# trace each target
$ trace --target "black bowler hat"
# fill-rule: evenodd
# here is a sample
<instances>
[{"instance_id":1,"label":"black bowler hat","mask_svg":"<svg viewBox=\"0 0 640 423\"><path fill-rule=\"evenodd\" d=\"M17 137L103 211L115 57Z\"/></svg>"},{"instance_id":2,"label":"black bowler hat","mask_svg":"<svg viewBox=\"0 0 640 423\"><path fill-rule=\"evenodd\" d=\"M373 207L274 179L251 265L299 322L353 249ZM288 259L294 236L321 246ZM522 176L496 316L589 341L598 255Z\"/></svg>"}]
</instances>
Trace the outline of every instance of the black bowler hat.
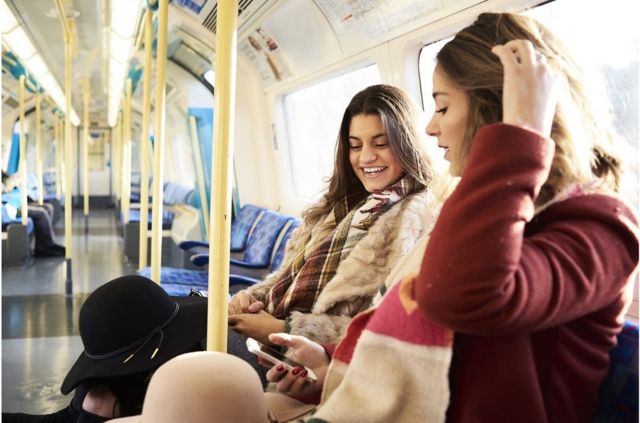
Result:
<instances>
[{"instance_id":1,"label":"black bowler hat","mask_svg":"<svg viewBox=\"0 0 640 423\"><path fill-rule=\"evenodd\" d=\"M200 297L170 297L160 286L149 279L138 275L131 275L114 279L95 290L86 300L82 306L79 316L79 328L84 350L65 378L61 388L62 394L67 394L83 381L90 379L124 376L154 369L175 356L189 351L206 336L206 327L207 299Z\"/></svg>"}]
</instances>

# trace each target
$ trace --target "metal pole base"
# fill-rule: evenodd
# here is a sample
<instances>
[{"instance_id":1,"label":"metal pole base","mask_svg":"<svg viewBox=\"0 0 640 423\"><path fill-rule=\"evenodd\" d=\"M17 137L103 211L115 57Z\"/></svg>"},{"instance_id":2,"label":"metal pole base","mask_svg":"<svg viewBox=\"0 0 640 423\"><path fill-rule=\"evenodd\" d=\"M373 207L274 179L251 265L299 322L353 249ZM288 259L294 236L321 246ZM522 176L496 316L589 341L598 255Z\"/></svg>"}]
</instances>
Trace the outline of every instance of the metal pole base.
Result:
<instances>
[{"instance_id":1,"label":"metal pole base","mask_svg":"<svg viewBox=\"0 0 640 423\"><path fill-rule=\"evenodd\" d=\"M66 274L65 295L70 298L73 294L72 272L72 259L67 257L66 262Z\"/></svg>"}]
</instances>

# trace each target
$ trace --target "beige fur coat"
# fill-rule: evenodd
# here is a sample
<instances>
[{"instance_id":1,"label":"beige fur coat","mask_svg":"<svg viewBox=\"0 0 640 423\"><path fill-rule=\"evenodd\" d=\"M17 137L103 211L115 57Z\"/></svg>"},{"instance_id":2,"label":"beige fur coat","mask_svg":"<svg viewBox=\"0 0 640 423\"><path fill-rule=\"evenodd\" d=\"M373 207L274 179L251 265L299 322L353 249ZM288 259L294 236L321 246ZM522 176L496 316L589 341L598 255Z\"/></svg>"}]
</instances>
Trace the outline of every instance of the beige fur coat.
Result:
<instances>
[{"instance_id":1,"label":"beige fur coat","mask_svg":"<svg viewBox=\"0 0 640 423\"><path fill-rule=\"evenodd\" d=\"M372 300L391 271L401 258L409 252L431 224L427 221L436 217L425 216L427 210L433 210L437 200L430 190L426 190L407 196L378 218L367 234L354 248L347 258L340 263L336 273L319 295L313 308L309 313L294 312L288 317L290 333L304 336L321 343L337 342L342 336L352 318L359 312L369 308ZM303 248L312 228L303 224L293 234L288 244L281 269L267 276L264 281L249 288L248 292L258 299L264 301L266 295L283 273L292 257Z\"/></svg>"}]
</instances>

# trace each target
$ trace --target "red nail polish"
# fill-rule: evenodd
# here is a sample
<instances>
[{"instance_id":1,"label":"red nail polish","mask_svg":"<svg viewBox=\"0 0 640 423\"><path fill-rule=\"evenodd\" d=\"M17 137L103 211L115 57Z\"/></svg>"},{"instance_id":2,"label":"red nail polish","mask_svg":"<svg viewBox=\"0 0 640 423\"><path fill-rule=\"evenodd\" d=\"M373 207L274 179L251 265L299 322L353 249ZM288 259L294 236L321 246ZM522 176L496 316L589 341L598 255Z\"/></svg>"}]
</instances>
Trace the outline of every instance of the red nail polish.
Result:
<instances>
[{"instance_id":1,"label":"red nail polish","mask_svg":"<svg viewBox=\"0 0 640 423\"><path fill-rule=\"evenodd\" d=\"M284 365L281 364L277 366L276 369L276 370L280 372L284 370Z\"/></svg>"},{"instance_id":2,"label":"red nail polish","mask_svg":"<svg viewBox=\"0 0 640 423\"><path fill-rule=\"evenodd\" d=\"M295 375L296 375L300 372L300 368L296 368L292 370L292 374Z\"/></svg>"},{"instance_id":3,"label":"red nail polish","mask_svg":"<svg viewBox=\"0 0 640 423\"><path fill-rule=\"evenodd\" d=\"M303 370L300 374L300 377L306 377L308 373L308 371L307 370Z\"/></svg>"}]
</instances>

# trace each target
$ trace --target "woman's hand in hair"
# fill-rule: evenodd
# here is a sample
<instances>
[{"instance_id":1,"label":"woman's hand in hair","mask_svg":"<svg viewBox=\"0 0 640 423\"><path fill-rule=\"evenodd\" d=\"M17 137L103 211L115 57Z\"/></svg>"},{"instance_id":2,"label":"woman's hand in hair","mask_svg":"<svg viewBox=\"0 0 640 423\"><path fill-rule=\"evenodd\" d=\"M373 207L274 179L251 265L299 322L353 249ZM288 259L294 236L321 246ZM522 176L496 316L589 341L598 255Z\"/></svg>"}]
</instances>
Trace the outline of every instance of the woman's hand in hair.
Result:
<instances>
[{"instance_id":1,"label":"woman's hand in hair","mask_svg":"<svg viewBox=\"0 0 640 423\"><path fill-rule=\"evenodd\" d=\"M245 313L257 313L264 308L264 304L251 295L246 291L246 290L242 290L237 293L233 296L229 302L228 309L228 314L231 315Z\"/></svg>"},{"instance_id":2,"label":"woman's hand in hair","mask_svg":"<svg viewBox=\"0 0 640 423\"><path fill-rule=\"evenodd\" d=\"M504 68L503 99L503 123L515 125L537 132L549 138L556 107L559 90L559 79L547 62L546 58L537 52L531 42L527 40L512 40L503 45L497 45L493 47L492 51L500 60Z\"/></svg>"},{"instance_id":3,"label":"woman's hand in hair","mask_svg":"<svg viewBox=\"0 0 640 423\"><path fill-rule=\"evenodd\" d=\"M319 392L322 388L325 377L330 361L330 359L321 345L304 337L282 333L274 333L269 336L269 339L273 344L287 347L287 351L286 355L293 360L312 370L317 378L317 382L313 382L306 378L307 374L305 369L299 369L294 375L294 371L289 372L284 367L274 366L267 372L267 380L276 383L276 387L277 391L294 396L301 396Z\"/></svg>"},{"instance_id":4,"label":"woman's hand in hair","mask_svg":"<svg viewBox=\"0 0 640 423\"><path fill-rule=\"evenodd\" d=\"M265 344L272 345L268 338L270 334L284 331L284 320L277 319L270 314L264 311L256 313L245 313L230 315L228 319L229 325L236 331L244 335L255 339Z\"/></svg>"}]
</instances>

